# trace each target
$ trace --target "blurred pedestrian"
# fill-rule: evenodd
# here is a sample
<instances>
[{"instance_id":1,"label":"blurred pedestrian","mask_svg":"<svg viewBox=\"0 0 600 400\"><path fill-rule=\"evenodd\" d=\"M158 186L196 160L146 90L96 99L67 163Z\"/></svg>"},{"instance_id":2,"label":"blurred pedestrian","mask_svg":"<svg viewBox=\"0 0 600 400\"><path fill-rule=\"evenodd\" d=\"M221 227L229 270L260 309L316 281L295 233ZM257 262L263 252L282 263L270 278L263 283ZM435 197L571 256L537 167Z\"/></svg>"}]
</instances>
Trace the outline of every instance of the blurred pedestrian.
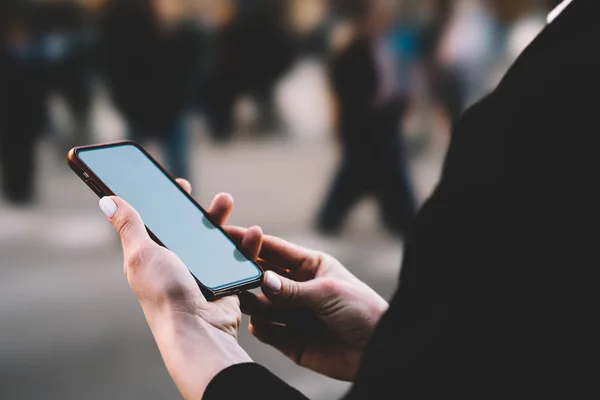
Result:
<instances>
[{"instance_id":1,"label":"blurred pedestrian","mask_svg":"<svg viewBox=\"0 0 600 400\"><path fill-rule=\"evenodd\" d=\"M416 7L411 5L407 0L398 3L404 5L398 8L398 17L387 34L388 39L396 61L397 73L399 79L398 84L399 92L408 99L412 99L416 94L419 88L418 83L417 67L421 62L419 48L420 25L416 16L417 12Z\"/></svg>"},{"instance_id":2,"label":"blurred pedestrian","mask_svg":"<svg viewBox=\"0 0 600 400\"><path fill-rule=\"evenodd\" d=\"M292 64L296 54L296 44L286 24L286 2L275 0L238 0L225 2L220 6L227 9L227 15L216 28L213 38L213 60L210 75L204 88L204 106L212 135L216 140L225 141L232 136L234 129L234 106L241 95L250 95L259 107L259 120L255 130L257 134L273 133L281 128L274 97L275 85Z\"/></svg>"},{"instance_id":3,"label":"blurred pedestrian","mask_svg":"<svg viewBox=\"0 0 600 400\"><path fill-rule=\"evenodd\" d=\"M453 0L427 0L419 3L420 27L418 38L419 57L421 62L426 94L435 107L441 107L452 121L460 114L462 107L462 97L460 85L457 84L457 79L450 78L450 82L448 86L448 75L437 56L439 48L451 21L453 13Z\"/></svg>"},{"instance_id":4,"label":"blurred pedestrian","mask_svg":"<svg viewBox=\"0 0 600 400\"><path fill-rule=\"evenodd\" d=\"M435 99L439 102L451 122L456 121L465 108L481 97L487 89L486 83L492 64L497 35L495 21L486 3L478 0L457 0L452 3L451 13L440 20L445 21L446 26L435 49L434 68L431 75L431 84ZM444 13L448 12L448 5L443 3Z\"/></svg>"},{"instance_id":5,"label":"blurred pedestrian","mask_svg":"<svg viewBox=\"0 0 600 400\"><path fill-rule=\"evenodd\" d=\"M74 132L63 132L51 128L62 155L73 145L88 143L89 127L88 120L91 101L90 56L90 40L86 34L85 15L83 9L74 2L57 2L41 3L16 0L4 4L1 38L1 85L3 92L3 104L0 111L1 151L4 191L8 199L16 203L29 203L34 197L35 163L35 146L39 137L49 126L48 100L52 93L63 98L75 122Z\"/></svg>"},{"instance_id":6,"label":"blurred pedestrian","mask_svg":"<svg viewBox=\"0 0 600 400\"><path fill-rule=\"evenodd\" d=\"M156 139L163 150L166 168L176 176L189 177L189 141L185 115L194 95L202 52L202 36L196 27L186 21L185 4L184 0L138 0L118 1L114 0L106 6L100 25L99 54L103 75L110 90L113 100L127 122L129 138L138 141Z\"/></svg>"},{"instance_id":7,"label":"blurred pedestrian","mask_svg":"<svg viewBox=\"0 0 600 400\"><path fill-rule=\"evenodd\" d=\"M42 132L47 121L46 106L46 85L43 53L34 24L34 6L17 0L4 3L0 17L3 21L0 25L0 168L2 175L2 190L7 200L15 204L29 204L35 199L35 153L37 140Z\"/></svg>"},{"instance_id":8,"label":"blurred pedestrian","mask_svg":"<svg viewBox=\"0 0 600 400\"><path fill-rule=\"evenodd\" d=\"M437 49L445 31L451 19L453 7L452 0L428 0L419 2L420 9L419 9L421 28L419 35L419 40L420 56L424 64L433 69L436 63L435 57Z\"/></svg>"},{"instance_id":9,"label":"blurred pedestrian","mask_svg":"<svg viewBox=\"0 0 600 400\"><path fill-rule=\"evenodd\" d=\"M57 95L63 99L68 107L73 121L73 132L62 132L55 127L51 129L59 148L59 153L62 157L72 146L88 144L92 141L90 117L92 98L92 52L93 38L92 27L89 23L85 9L76 2L53 2L35 5L36 19L33 24L40 33L40 42L44 65L48 94Z\"/></svg>"},{"instance_id":10,"label":"blurred pedestrian","mask_svg":"<svg viewBox=\"0 0 600 400\"><path fill-rule=\"evenodd\" d=\"M304 57L308 56L321 59L327 56L329 49L328 47L329 33L331 26L331 17L329 0L288 0L289 5L289 17L291 29L298 43L298 50Z\"/></svg>"},{"instance_id":11,"label":"blurred pedestrian","mask_svg":"<svg viewBox=\"0 0 600 400\"><path fill-rule=\"evenodd\" d=\"M334 56L331 66L331 80L338 107L338 132L342 147L342 161L318 220L319 231L326 233L338 233L347 214L359 199L372 193L379 201L384 223L391 231L402 234L410 226L414 217L416 205L409 177L407 162L400 130L400 124L406 105L406 98L401 92L393 53L384 39L394 17L392 10L395 2L386 0L369 1L363 0L348 0L341 3L342 13L349 19L349 41L339 53Z\"/></svg>"}]
</instances>

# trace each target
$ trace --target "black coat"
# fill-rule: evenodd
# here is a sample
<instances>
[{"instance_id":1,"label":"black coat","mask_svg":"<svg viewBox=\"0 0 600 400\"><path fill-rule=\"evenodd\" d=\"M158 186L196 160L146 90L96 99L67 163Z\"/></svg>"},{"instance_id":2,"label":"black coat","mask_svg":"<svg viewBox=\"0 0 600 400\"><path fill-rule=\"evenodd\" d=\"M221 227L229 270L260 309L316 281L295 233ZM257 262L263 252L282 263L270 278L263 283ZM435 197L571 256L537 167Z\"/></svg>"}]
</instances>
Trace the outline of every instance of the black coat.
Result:
<instances>
[{"instance_id":1,"label":"black coat","mask_svg":"<svg viewBox=\"0 0 600 400\"><path fill-rule=\"evenodd\" d=\"M401 116L404 102L399 93L384 102L376 102L380 77L378 73L373 42L366 38L356 40L332 60L330 68L330 75L333 89L338 106L338 134L344 146L345 154L355 159L377 158L388 149L397 147Z\"/></svg>"},{"instance_id":2,"label":"black coat","mask_svg":"<svg viewBox=\"0 0 600 400\"><path fill-rule=\"evenodd\" d=\"M143 134L165 134L176 119L180 117L192 101L199 78L203 41L201 33L194 26L183 24L179 29L166 35L160 33L152 15L147 0L132 0L124 2L120 1L112 2L101 19L99 34L99 57L101 69L110 89L112 97L117 107L131 125Z\"/></svg>"},{"instance_id":3,"label":"black coat","mask_svg":"<svg viewBox=\"0 0 600 400\"><path fill-rule=\"evenodd\" d=\"M598 146L594 146L600 127L598 96L600 89L600 1L577 0L534 41L509 71L495 92L467 111L456 125L441 182L418 216L416 227L408 239L399 288L373 336L348 399L531 398L598 398L597 370L599 331L597 270L600 265L597 230L599 225ZM253 394L263 399L298 399L302 396L259 365L247 364L230 367L215 378L206 392L205 399L236 399Z\"/></svg>"}]
</instances>

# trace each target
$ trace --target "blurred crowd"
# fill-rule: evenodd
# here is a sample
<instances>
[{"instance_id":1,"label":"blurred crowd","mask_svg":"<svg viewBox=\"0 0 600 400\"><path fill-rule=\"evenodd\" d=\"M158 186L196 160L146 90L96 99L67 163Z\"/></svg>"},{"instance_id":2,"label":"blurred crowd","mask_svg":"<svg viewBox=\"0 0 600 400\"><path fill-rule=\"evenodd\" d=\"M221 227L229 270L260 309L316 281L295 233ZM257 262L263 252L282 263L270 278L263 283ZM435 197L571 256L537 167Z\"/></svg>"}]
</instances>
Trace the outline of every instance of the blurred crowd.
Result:
<instances>
[{"instance_id":1,"label":"blurred crowd","mask_svg":"<svg viewBox=\"0 0 600 400\"><path fill-rule=\"evenodd\" d=\"M168 169L176 176L190 177L190 141L189 114L202 115L212 139L225 145L237 134L235 106L241 97L252 98L259 113L250 130L255 137L284 134L286 128L275 103L275 87L297 62L310 56L328 67L334 126L343 153L340 167L319 215L318 228L325 233L338 232L346 215L361 196L372 193L379 200L383 219L391 231L402 233L414 217L416 205L408 171L409 149L404 143L403 130L415 110L427 110L419 134L427 137L435 118L449 126L465 108L487 94L518 55L545 25L546 14L559 1L537 0L125 0L1 0L0 5L0 167L3 196L11 203L26 204L35 201L36 142L48 135L65 154L70 147L95 142L91 127L90 106L100 87L108 91L113 104L126 122L128 138L144 143L148 141L158 142ZM66 104L73 123L69 132L55 125L49 115L49 100L58 97Z\"/></svg>"}]
</instances>

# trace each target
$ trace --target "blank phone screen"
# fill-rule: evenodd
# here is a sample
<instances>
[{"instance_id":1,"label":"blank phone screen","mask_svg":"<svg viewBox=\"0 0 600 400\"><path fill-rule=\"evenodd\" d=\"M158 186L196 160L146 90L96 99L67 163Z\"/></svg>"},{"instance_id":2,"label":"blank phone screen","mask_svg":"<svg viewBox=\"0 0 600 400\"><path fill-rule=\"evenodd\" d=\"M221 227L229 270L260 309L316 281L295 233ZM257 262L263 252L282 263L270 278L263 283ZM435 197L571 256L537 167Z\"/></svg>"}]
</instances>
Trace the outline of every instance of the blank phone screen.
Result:
<instances>
[{"instance_id":1,"label":"blank phone screen","mask_svg":"<svg viewBox=\"0 0 600 400\"><path fill-rule=\"evenodd\" d=\"M229 238L206 218L202 210L191 201L174 182L170 179L135 145L125 144L97 149L80 150L77 155L99 179L114 193L126 201L138 211L147 227L164 245L178 256L200 283L213 290L244 283L257 279L262 273L255 264L244 257Z\"/></svg>"}]
</instances>

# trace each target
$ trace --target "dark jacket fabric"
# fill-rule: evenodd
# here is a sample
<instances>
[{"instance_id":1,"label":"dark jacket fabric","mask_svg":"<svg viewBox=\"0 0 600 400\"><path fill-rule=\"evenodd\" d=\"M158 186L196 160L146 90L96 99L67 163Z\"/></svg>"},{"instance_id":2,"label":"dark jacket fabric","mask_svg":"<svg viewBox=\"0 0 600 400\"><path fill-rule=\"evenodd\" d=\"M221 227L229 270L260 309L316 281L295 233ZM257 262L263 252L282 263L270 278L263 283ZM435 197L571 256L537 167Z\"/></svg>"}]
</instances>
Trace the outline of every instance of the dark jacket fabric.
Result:
<instances>
[{"instance_id":1,"label":"dark jacket fabric","mask_svg":"<svg viewBox=\"0 0 600 400\"><path fill-rule=\"evenodd\" d=\"M203 41L201 33L194 26L184 23L178 28L170 32L160 32L147 0L132 0L124 2L112 2L105 12L101 20L99 32L99 59L102 73L109 87L113 99L118 109L135 129L145 135L160 135L170 131L172 125L191 104L199 78Z\"/></svg>"}]
</instances>

